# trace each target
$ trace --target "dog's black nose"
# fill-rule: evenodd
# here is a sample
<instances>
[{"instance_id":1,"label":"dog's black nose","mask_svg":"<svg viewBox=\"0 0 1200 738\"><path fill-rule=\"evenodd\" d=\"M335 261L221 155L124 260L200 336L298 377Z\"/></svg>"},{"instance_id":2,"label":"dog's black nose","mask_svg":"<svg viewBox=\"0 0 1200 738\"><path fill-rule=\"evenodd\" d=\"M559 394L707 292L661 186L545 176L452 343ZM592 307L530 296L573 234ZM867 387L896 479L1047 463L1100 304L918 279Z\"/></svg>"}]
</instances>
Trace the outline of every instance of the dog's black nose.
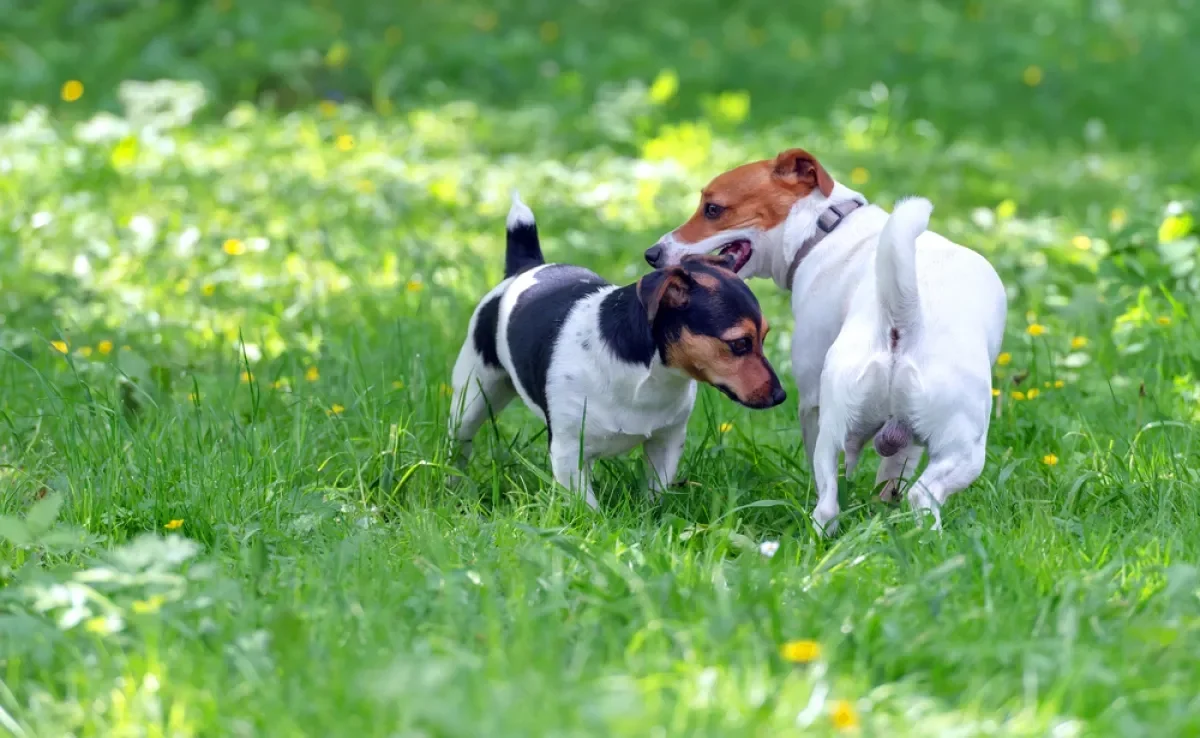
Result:
<instances>
[{"instance_id":1,"label":"dog's black nose","mask_svg":"<svg viewBox=\"0 0 1200 738\"><path fill-rule=\"evenodd\" d=\"M662 257L664 249L660 244L655 244L655 245L646 250L644 256L649 265L657 268Z\"/></svg>"},{"instance_id":2,"label":"dog's black nose","mask_svg":"<svg viewBox=\"0 0 1200 738\"><path fill-rule=\"evenodd\" d=\"M774 407L780 405L786 400L787 396L786 392L781 385L776 384L771 395L770 407Z\"/></svg>"}]
</instances>

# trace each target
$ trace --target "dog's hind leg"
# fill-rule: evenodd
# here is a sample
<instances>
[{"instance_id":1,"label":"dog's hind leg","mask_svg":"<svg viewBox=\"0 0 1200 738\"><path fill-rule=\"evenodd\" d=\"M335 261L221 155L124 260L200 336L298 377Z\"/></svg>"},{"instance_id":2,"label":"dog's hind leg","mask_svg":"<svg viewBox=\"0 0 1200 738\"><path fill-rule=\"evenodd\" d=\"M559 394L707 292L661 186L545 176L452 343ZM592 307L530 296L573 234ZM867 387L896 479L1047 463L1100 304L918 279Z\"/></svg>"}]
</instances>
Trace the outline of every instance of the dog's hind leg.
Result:
<instances>
[{"instance_id":1,"label":"dog's hind leg","mask_svg":"<svg viewBox=\"0 0 1200 738\"><path fill-rule=\"evenodd\" d=\"M819 433L815 445L812 469L818 497L816 506L813 513L813 518L819 533L826 535L834 535L838 527L837 517L840 511L838 496L838 455L840 450L834 434L824 427Z\"/></svg>"},{"instance_id":2,"label":"dog's hind leg","mask_svg":"<svg viewBox=\"0 0 1200 738\"><path fill-rule=\"evenodd\" d=\"M934 530L941 530L940 509L951 495L966 488L979 477L985 464L986 454L986 432L966 444L930 449L930 461L926 469L909 489L909 500L915 512L929 511L934 517Z\"/></svg>"},{"instance_id":3,"label":"dog's hind leg","mask_svg":"<svg viewBox=\"0 0 1200 738\"><path fill-rule=\"evenodd\" d=\"M460 367L456 365L449 425L449 433L452 445L451 461L460 470L465 469L470 457L474 437L485 422L502 411L517 394L508 376L503 370L490 368L479 361L471 370L458 371Z\"/></svg>"}]
</instances>

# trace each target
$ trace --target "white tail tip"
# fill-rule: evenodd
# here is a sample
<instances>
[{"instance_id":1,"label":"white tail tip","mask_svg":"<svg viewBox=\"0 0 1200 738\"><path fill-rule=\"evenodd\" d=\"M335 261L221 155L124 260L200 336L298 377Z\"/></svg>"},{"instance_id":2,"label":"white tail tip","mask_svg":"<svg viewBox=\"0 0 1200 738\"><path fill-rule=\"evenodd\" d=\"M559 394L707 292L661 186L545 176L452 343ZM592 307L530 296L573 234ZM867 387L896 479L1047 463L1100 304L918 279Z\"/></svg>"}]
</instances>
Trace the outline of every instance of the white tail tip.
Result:
<instances>
[{"instance_id":1,"label":"white tail tip","mask_svg":"<svg viewBox=\"0 0 1200 738\"><path fill-rule=\"evenodd\" d=\"M512 194L512 204L507 217L506 226L510 230L520 226L529 226L535 223L533 212L521 199L518 192L515 189Z\"/></svg>"},{"instance_id":2,"label":"white tail tip","mask_svg":"<svg viewBox=\"0 0 1200 738\"><path fill-rule=\"evenodd\" d=\"M905 221L914 225L921 224L921 231L926 230L933 207L932 203L927 199L922 197L908 197L898 201L893 210L893 216L902 215Z\"/></svg>"}]
</instances>

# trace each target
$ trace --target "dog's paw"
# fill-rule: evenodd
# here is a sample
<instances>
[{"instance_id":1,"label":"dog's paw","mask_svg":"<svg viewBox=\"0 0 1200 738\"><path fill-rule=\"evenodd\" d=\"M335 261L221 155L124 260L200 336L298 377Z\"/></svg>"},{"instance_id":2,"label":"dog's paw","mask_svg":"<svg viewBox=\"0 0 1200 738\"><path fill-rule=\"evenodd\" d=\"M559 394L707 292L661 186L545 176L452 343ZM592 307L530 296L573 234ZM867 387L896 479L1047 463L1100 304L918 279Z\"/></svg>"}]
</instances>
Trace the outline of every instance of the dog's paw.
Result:
<instances>
[{"instance_id":1,"label":"dog's paw","mask_svg":"<svg viewBox=\"0 0 1200 738\"><path fill-rule=\"evenodd\" d=\"M818 534L824 537L832 537L836 535L839 527L838 512L836 509L832 510L823 510L819 507L813 512L812 519L814 527Z\"/></svg>"},{"instance_id":2,"label":"dog's paw","mask_svg":"<svg viewBox=\"0 0 1200 738\"><path fill-rule=\"evenodd\" d=\"M918 520L918 523L923 525L928 518L932 518L931 530L938 532L942 531L942 525L939 507L935 500L922 489L914 487L909 491L909 499L912 509Z\"/></svg>"}]
</instances>

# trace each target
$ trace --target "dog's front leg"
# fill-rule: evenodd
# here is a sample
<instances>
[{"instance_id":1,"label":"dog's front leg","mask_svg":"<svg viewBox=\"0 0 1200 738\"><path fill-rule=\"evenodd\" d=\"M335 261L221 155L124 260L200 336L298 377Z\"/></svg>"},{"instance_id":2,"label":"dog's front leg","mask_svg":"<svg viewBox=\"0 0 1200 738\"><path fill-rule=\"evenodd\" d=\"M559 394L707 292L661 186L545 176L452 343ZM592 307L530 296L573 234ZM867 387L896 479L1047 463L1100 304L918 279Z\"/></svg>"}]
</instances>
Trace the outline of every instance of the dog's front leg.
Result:
<instances>
[{"instance_id":1,"label":"dog's front leg","mask_svg":"<svg viewBox=\"0 0 1200 738\"><path fill-rule=\"evenodd\" d=\"M837 517L840 512L837 479L839 447L832 433L823 429L818 432L814 450L812 469L818 497L813 516L818 532L827 535L835 534L838 527Z\"/></svg>"},{"instance_id":2,"label":"dog's front leg","mask_svg":"<svg viewBox=\"0 0 1200 738\"><path fill-rule=\"evenodd\" d=\"M649 493L652 501L657 501L661 495L675 480L686 439L686 422L662 429L649 438L643 446L648 468L649 484Z\"/></svg>"},{"instance_id":3,"label":"dog's front leg","mask_svg":"<svg viewBox=\"0 0 1200 738\"><path fill-rule=\"evenodd\" d=\"M552 470L556 481L568 489L581 495L590 508L595 509L599 506L591 487L591 472L592 460L582 448L578 434L569 435L572 440L562 441L557 434L551 441L550 448Z\"/></svg>"}]
</instances>

